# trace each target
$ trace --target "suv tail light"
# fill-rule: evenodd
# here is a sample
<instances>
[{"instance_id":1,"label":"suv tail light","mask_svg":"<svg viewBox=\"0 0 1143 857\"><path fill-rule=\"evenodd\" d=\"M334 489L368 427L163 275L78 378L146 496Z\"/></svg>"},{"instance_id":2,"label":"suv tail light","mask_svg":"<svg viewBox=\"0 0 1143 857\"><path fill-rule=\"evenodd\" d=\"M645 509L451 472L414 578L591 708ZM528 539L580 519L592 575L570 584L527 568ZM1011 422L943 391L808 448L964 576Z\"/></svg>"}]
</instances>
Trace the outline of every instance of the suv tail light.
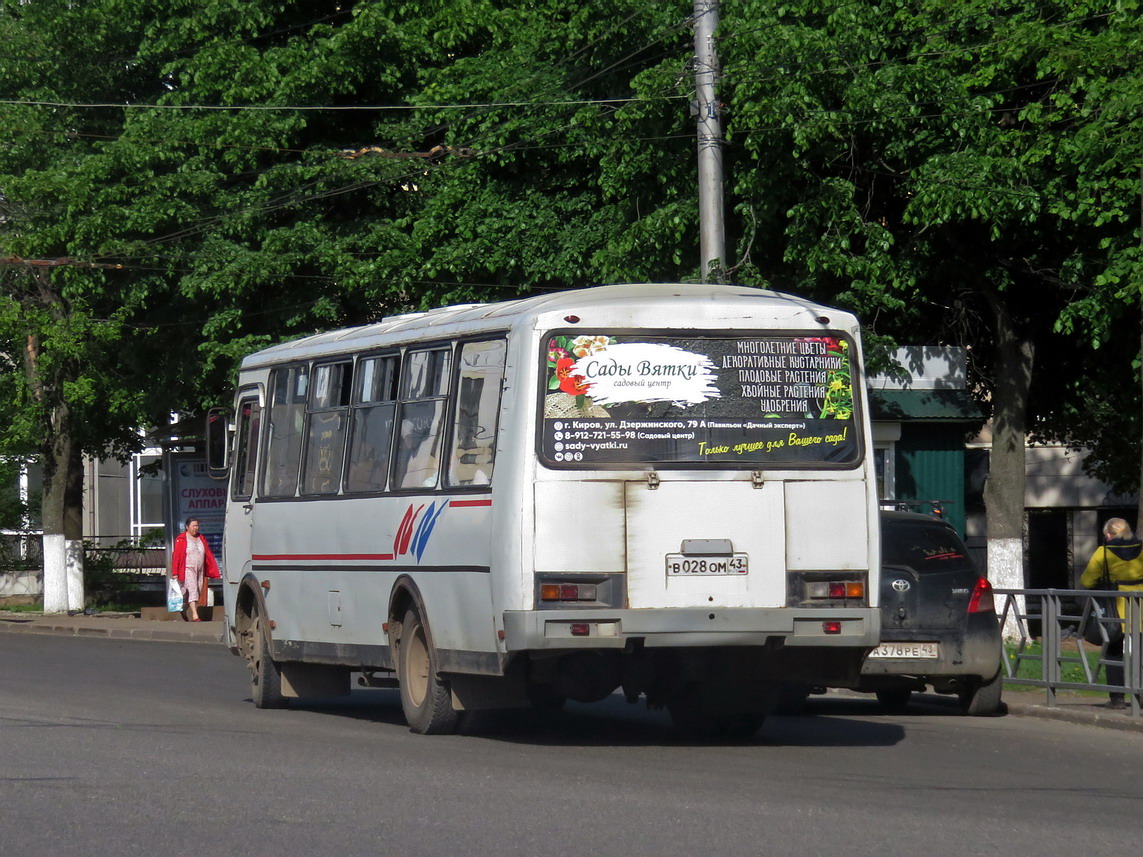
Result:
<instances>
[{"instance_id":1,"label":"suv tail light","mask_svg":"<svg viewBox=\"0 0 1143 857\"><path fill-rule=\"evenodd\" d=\"M967 610L968 613L989 612L995 612L995 603L991 583L984 577L978 579L970 598Z\"/></svg>"}]
</instances>

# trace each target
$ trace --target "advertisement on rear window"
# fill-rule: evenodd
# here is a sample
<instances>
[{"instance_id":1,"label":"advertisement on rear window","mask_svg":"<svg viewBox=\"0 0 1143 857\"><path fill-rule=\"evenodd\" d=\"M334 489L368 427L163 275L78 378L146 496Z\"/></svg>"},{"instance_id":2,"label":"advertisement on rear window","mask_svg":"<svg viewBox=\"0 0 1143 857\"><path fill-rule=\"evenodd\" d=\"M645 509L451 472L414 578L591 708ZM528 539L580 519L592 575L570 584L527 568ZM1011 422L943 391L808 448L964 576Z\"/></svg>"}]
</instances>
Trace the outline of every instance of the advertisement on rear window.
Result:
<instances>
[{"instance_id":1,"label":"advertisement on rear window","mask_svg":"<svg viewBox=\"0 0 1143 857\"><path fill-rule=\"evenodd\" d=\"M837 334L729 335L690 337L593 333L550 335L545 356L541 451L543 460L553 466L668 464L756 467L782 465L807 466L853 466L862 454L854 398L855 373L851 362L852 344Z\"/></svg>"}]
</instances>

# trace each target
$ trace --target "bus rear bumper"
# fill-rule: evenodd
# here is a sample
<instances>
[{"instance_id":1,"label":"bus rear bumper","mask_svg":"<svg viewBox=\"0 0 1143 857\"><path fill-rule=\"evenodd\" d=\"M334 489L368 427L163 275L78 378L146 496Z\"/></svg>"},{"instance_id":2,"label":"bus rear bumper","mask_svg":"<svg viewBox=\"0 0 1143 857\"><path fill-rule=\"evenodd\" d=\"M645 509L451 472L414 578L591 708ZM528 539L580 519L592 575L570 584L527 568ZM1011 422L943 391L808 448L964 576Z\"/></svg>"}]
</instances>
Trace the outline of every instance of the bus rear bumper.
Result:
<instances>
[{"instance_id":1,"label":"bus rear bumper","mask_svg":"<svg viewBox=\"0 0 1143 857\"><path fill-rule=\"evenodd\" d=\"M504 611L504 644L508 652L542 650L595 649L623 649L636 642L647 648L734 646L874 647L879 642L880 616L876 608L823 609L819 608L663 608L659 609Z\"/></svg>"}]
</instances>

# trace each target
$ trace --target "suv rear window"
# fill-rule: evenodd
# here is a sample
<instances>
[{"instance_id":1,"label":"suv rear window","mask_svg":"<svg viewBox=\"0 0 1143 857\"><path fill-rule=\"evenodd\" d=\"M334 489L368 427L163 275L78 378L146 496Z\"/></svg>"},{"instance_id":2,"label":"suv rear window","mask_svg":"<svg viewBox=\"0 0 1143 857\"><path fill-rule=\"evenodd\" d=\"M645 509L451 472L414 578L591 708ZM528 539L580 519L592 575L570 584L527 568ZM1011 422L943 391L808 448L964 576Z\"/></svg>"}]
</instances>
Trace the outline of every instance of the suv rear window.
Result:
<instances>
[{"instance_id":1,"label":"suv rear window","mask_svg":"<svg viewBox=\"0 0 1143 857\"><path fill-rule=\"evenodd\" d=\"M882 565L906 566L922 572L931 570L948 571L976 570L962 541L950 527L938 521L928 522L882 522Z\"/></svg>"}]
</instances>

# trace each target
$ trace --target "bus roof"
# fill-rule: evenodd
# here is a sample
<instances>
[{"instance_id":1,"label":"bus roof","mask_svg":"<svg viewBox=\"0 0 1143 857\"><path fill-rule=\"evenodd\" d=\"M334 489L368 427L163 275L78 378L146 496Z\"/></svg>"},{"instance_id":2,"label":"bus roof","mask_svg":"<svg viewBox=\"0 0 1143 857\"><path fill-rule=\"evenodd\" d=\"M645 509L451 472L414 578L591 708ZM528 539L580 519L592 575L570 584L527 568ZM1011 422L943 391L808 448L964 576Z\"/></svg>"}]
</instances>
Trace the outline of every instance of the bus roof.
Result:
<instances>
[{"instance_id":1,"label":"bus roof","mask_svg":"<svg viewBox=\"0 0 1143 857\"><path fill-rule=\"evenodd\" d=\"M426 329L434 329L443 338L464 333L468 329L507 329L519 321L532 318L544 313L569 312L583 313L602 305L629 304L633 309L640 304L668 299L687 299L740 305L744 299L757 309L765 306L771 310L788 310L809 314L816 320L826 312L833 327L849 328L857 323L851 314L789 294L743 286L692 284L620 284L551 292L502 302L453 305L383 318L380 322L307 336L258 351L242 359L242 368L247 369L288 361L349 352L414 338L424 338Z\"/></svg>"}]
</instances>

